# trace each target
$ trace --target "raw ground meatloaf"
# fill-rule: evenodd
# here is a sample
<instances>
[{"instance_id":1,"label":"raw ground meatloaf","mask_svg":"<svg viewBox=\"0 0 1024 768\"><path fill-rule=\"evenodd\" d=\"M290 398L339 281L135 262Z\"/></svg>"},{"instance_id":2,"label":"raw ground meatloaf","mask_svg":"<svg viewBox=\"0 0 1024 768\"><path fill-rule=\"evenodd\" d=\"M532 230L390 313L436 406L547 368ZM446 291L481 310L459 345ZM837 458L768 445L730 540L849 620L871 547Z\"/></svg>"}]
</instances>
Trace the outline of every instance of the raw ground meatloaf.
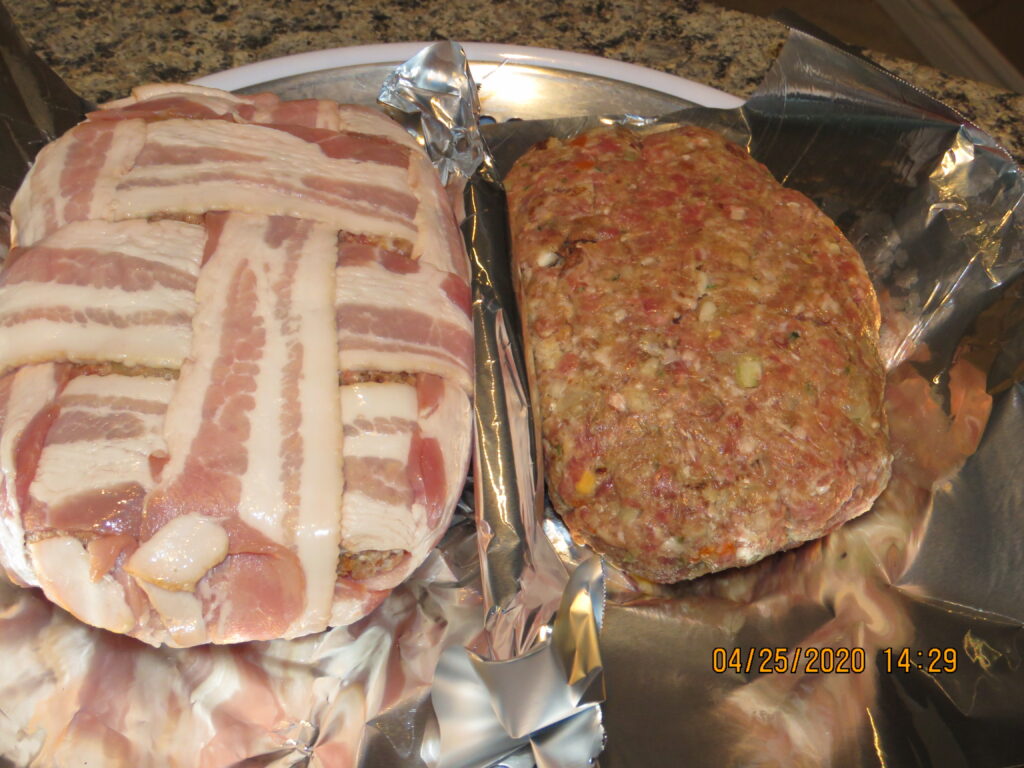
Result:
<instances>
[{"instance_id":1,"label":"raw ground meatloaf","mask_svg":"<svg viewBox=\"0 0 1024 768\"><path fill-rule=\"evenodd\" d=\"M515 267L538 390L549 496L575 537L627 571L657 582L669 583L745 564L821 536L867 510L887 483L891 461L883 403L884 373L877 349L880 316L876 297L859 255L829 219L800 193L783 187L742 149L707 129L685 127L643 134L619 128L603 128L566 141L549 139L521 158L507 177Z\"/></svg>"}]
</instances>

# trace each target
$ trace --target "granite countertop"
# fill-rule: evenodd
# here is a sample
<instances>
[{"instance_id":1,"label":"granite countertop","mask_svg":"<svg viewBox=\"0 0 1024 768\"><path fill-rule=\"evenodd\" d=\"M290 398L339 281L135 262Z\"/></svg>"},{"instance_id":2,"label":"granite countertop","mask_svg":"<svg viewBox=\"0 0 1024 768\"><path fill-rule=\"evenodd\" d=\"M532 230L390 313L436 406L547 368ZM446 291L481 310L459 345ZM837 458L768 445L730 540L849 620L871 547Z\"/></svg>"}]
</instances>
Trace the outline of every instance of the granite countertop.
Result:
<instances>
[{"instance_id":1,"label":"granite countertop","mask_svg":"<svg viewBox=\"0 0 1024 768\"><path fill-rule=\"evenodd\" d=\"M742 97L751 93L762 79L785 40L786 28L778 23L695 0L574 0L556 3L537 3L532 0L426 0L351 0L345 3L301 0L19 0L6 5L31 46L79 93L95 102L121 96L134 84L146 81L182 81L248 63L306 51L350 45L445 38L530 45L587 53L639 64L697 81ZM1024 156L1024 96L981 83L946 75L931 68L867 51L868 57L961 112L988 132L1020 161Z\"/></svg>"}]
</instances>

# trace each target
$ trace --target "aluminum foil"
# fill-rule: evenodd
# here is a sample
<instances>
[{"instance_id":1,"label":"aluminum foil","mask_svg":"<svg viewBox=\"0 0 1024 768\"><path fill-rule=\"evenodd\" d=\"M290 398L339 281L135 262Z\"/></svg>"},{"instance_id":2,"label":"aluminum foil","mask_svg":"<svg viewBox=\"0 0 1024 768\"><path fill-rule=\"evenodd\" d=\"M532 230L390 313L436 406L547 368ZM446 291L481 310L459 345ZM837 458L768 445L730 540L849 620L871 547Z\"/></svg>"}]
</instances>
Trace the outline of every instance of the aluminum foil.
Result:
<instances>
[{"instance_id":1,"label":"aluminum foil","mask_svg":"<svg viewBox=\"0 0 1024 768\"><path fill-rule=\"evenodd\" d=\"M442 766L537 765L553 768L585 765L600 752L603 741L599 705L603 697L603 680L597 636L603 598L603 574L597 557L573 564L571 580L543 529L543 505L535 426L528 394L528 374L522 350L506 239L504 195L494 176L493 161L478 132L479 103L464 51L455 43L436 43L405 63L384 81L379 101L403 112L420 116L425 148L446 175L451 189L456 174L465 178L481 168L465 191L463 228L472 266L476 379L474 479L478 550L487 623L475 650L451 648L438 670L433 698L441 730Z\"/></svg>"},{"instance_id":2,"label":"aluminum foil","mask_svg":"<svg viewBox=\"0 0 1024 768\"><path fill-rule=\"evenodd\" d=\"M453 177L469 178L485 158L485 149L477 131L480 108L476 89L465 53L457 43L447 41L428 46L398 67L386 77L377 97L380 103L416 117L419 137L434 162L443 182L447 185Z\"/></svg>"},{"instance_id":3,"label":"aluminum foil","mask_svg":"<svg viewBox=\"0 0 1024 768\"><path fill-rule=\"evenodd\" d=\"M714 128L743 145L784 183L809 195L835 220L860 251L876 286L883 312L882 350L888 373L887 400L895 459L892 482L870 512L824 539L747 567L672 586L651 585L610 570L601 645L607 689L604 717L608 738L601 765L768 766L1009 766L1024 762L1024 669L1022 665L1024 485L1019 478L1024 328L1019 277L1024 268L1024 184L1019 167L990 138L953 111L870 63L795 30L761 88L739 110L690 109L652 121L619 116L514 123L484 128L499 176L529 147L548 136L567 138L602 122L665 125L688 123ZM549 509L547 527L553 541L565 541L563 528ZM570 563L580 554L567 546L562 555Z\"/></svg>"}]
</instances>

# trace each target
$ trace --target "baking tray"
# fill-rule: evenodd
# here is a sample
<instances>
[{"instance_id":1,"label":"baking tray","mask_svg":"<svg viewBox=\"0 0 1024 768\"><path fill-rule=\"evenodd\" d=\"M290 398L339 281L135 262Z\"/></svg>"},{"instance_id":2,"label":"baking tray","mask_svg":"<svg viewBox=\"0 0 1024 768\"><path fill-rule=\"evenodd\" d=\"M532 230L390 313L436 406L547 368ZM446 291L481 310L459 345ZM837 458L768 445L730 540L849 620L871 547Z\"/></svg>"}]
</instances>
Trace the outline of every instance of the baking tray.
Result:
<instances>
[{"instance_id":1,"label":"baking tray","mask_svg":"<svg viewBox=\"0 0 1024 768\"><path fill-rule=\"evenodd\" d=\"M699 83L635 65L586 55L530 47L467 42L464 46L478 88L483 116L497 121L611 114L661 115L694 105L731 109L742 104L742 99ZM246 93L269 91L285 99L324 98L346 103L374 105L383 79L399 64L419 52L427 43L413 42L351 47L305 53L252 64L197 79L196 84Z\"/></svg>"}]
</instances>

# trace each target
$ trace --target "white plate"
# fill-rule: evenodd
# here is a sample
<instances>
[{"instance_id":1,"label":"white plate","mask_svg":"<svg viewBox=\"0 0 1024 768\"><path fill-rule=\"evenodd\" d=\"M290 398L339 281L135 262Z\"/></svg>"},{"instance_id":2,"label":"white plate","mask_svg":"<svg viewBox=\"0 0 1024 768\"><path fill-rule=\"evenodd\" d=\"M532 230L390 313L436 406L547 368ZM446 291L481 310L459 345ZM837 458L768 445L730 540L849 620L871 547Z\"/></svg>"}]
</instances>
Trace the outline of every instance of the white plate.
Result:
<instances>
[{"instance_id":1,"label":"white plate","mask_svg":"<svg viewBox=\"0 0 1024 768\"><path fill-rule=\"evenodd\" d=\"M732 95L695 82L635 65L583 54L530 47L487 43L463 43L475 80L482 82L506 63L528 68L587 75L643 88L706 107L733 108L742 104L742 100ZM395 65L408 59L429 43L408 42L348 47L303 53L242 66L198 79L197 84L229 90L240 90L284 79L333 69L364 67L368 65Z\"/></svg>"}]
</instances>

